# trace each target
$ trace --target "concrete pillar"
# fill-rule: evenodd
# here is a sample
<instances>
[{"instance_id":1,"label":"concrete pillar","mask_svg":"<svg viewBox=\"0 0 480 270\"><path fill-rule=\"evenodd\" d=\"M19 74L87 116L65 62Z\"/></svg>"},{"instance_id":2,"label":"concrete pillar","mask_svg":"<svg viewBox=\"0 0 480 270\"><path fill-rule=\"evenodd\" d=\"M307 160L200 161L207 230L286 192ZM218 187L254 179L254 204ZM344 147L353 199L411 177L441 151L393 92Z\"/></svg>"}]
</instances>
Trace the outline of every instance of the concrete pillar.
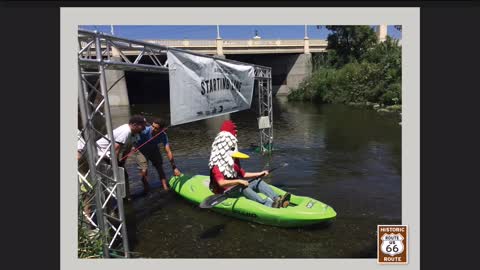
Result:
<instances>
[{"instance_id":1,"label":"concrete pillar","mask_svg":"<svg viewBox=\"0 0 480 270\"><path fill-rule=\"evenodd\" d=\"M223 53L223 40L221 38L217 38L216 41L216 46L217 56L221 56L225 55Z\"/></svg>"},{"instance_id":2,"label":"concrete pillar","mask_svg":"<svg viewBox=\"0 0 480 270\"><path fill-rule=\"evenodd\" d=\"M221 125L222 125L225 120L230 120L231 118L231 114L224 114L226 115L222 115L206 119L204 122L207 127L209 131L214 131L213 135L214 134L218 133L220 130Z\"/></svg>"},{"instance_id":3,"label":"concrete pillar","mask_svg":"<svg viewBox=\"0 0 480 270\"><path fill-rule=\"evenodd\" d=\"M311 74L312 70L312 66L311 62L312 56L309 52L309 54L302 54L291 56L293 57L291 67L288 72L287 77L287 84L280 87L276 95L288 95L292 89L297 88L300 83Z\"/></svg>"},{"instance_id":4,"label":"concrete pillar","mask_svg":"<svg viewBox=\"0 0 480 270\"><path fill-rule=\"evenodd\" d=\"M309 39L310 38L306 37L304 39L304 54L310 54L309 45Z\"/></svg>"},{"instance_id":5,"label":"concrete pillar","mask_svg":"<svg viewBox=\"0 0 480 270\"><path fill-rule=\"evenodd\" d=\"M127 88L125 76L125 72L121 70L111 70L107 69L105 70L107 85L107 89L109 89L109 102L111 106L128 106L130 105L129 101ZM112 54L111 61L121 61L118 51L114 48L112 48Z\"/></svg>"},{"instance_id":6,"label":"concrete pillar","mask_svg":"<svg viewBox=\"0 0 480 270\"><path fill-rule=\"evenodd\" d=\"M120 54L119 50L115 47L111 46L112 54L113 57L120 58Z\"/></svg>"},{"instance_id":7,"label":"concrete pillar","mask_svg":"<svg viewBox=\"0 0 480 270\"><path fill-rule=\"evenodd\" d=\"M387 34L387 25L379 25L378 28L377 32L378 42L384 42L386 40Z\"/></svg>"}]
</instances>

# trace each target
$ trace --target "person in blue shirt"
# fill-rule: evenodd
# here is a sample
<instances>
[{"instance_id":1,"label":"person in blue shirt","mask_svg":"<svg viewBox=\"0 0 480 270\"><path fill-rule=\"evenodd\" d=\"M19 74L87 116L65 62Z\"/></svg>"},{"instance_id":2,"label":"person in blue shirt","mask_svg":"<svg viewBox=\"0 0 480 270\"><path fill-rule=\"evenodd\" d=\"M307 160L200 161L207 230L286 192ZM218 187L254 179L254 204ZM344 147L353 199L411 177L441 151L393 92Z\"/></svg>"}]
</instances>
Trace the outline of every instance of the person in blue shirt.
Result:
<instances>
[{"instance_id":1,"label":"person in blue shirt","mask_svg":"<svg viewBox=\"0 0 480 270\"><path fill-rule=\"evenodd\" d=\"M136 148L141 147L135 152L135 156L140 172L141 178L144 188L145 193L149 192L150 186L147 180L148 161L151 161L153 165L156 169L160 178L164 190L169 190L168 183L163 168L163 164L161 152L159 144L163 144L166 153L174 174L176 176L180 176L181 174L180 170L176 167L172 151L168 139L168 137L164 129L166 125L163 119L155 118L150 126L147 126L139 135L134 144ZM151 141L151 137L155 137Z\"/></svg>"}]
</instances>

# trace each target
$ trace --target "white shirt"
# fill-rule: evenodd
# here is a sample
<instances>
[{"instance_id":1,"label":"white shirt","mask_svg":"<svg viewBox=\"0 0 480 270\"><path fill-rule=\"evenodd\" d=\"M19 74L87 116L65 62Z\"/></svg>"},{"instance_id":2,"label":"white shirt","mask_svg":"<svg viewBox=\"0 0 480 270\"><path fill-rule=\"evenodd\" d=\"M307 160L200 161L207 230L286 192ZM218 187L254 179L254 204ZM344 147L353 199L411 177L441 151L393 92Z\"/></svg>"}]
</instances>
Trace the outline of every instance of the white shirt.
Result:
<instances>
[{"instance_id":1,"label":"white shirt","mask_svg":"<svg viewBox=\"0 0 480 270\"><path fill-rule=\"evenodd\" d=\"M84 142L83 137L79 137L78 141L77 142L77 151L82 152L84 151L85 144L85 140Z\"/></svg>"},{"instance_id":2,"label":"white shirt","mask_svg":"<svg viewBox=\"0 0 480 270\"><path fill-rule=\"evenodd\" d=\"M134 141L132 137L133 137L129 124L125 124L120 126L113 130L113 133L114 141L118 143L122 144L123 147L133 142ZM97 143L97 152L99 156L102 156L105 151L107 151L107 156L110 157L110 152L109 141L104 138L100 138L102 139L97 140L96 145ZM106 137L108 138L108 134Z\"/></svg>"}]
</instances>

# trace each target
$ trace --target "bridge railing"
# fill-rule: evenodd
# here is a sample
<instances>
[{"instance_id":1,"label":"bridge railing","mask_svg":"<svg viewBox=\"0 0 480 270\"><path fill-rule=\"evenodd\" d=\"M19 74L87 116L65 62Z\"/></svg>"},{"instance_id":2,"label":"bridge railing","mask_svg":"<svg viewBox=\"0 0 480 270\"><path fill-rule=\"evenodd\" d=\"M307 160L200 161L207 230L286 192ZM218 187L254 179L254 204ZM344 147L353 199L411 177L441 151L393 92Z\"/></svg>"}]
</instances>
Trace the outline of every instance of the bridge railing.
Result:
<instances>
[{"instance_id":1,"label":"bridge railing","mask_svg":"<svg viewBox=\"0 0 480 270\"><path fill-rule=\"evenodd\" d=\"M166 46L171 47L216 47L216 43L215 40L145 40L145 42L153 43L154 44Z\"/></svg>"},{"instance_id":2,"label":"bridge railing","mask_svg":"<svg viewBox=\"0 0 480 270\"><path fill-rule=\"evenodd\" d=\"M144 46L150 46L177 48L191 50L205 54L216 54L221 55L225 53L229 54L234 53L245 53L255 50L259 53L300 53L305 51L318 52L325 51L328 44L327 40L313 39L306 40L302 39L249 39L237 40L233 39L217 40L155 40L144 40L140 42L143 44L133 44L121 39L116 39L115 44L118 48L123 49L124 56L135 54L142 50ZM81 48L89 47L83 52L89 55L94 55L95 44L87 45L92 40L84 39L80 39ZM102 50L108 51L104 42L101 45Z\"/></svg>"},{"instance_id":3,"label":"bridge railing","mask_svg":"<svg viewBox=\"0 0 480 270\"><path fill-rule=\"evenodd\" d=\"M325 46L325 48L328 44L328 41L326 40L310 39L309 42L310 46Z\"/></svg>"},{"instance_id":4,"label":"bridge railing","mask_svg":"<svg viewBox=\"0 0 480 270\"><path fill-rule=\"evenodd\" d=\"M251 39L247 40L242 40L226 39L222 41L222 46L226 48L231 47L297 47L304 46L304 39L279 40L281 39L263 40L255 40ZM217 45L215 40L143 40L146 42L152 43L158 45L173 47L196 47L215 48ZM327 40L322 40L312 39L309 40L310 46L327 46Z\"/></svg>"}]
</instances>

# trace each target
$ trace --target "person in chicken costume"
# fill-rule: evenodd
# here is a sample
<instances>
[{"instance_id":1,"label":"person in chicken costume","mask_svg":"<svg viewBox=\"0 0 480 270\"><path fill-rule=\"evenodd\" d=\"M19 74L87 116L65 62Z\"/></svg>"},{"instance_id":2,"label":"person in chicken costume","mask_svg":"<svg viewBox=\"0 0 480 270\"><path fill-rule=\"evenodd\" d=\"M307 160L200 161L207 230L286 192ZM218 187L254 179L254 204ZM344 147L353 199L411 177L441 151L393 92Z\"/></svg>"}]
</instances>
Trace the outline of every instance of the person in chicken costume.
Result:
<instances>
[{"instance_id":1,"label":"person in chicken costume","mask_svg":"<svg viewBox=\"0 0 480 270\"><path fill-rule=\"evenodd\" d=\"M280 196L273 191L271 187L259 178L249 183L246 179L252 179L268 175L268 170L257 172L247 172L241 167L239 159L245 159L250 157L238 151L237 129L235 124L230 120L226 120L222 125L219 132L213 142L209 163L210 173L210 189L217 194L223 193L227 189L236 185L243 185L241 192L248 199L253 200L268 207L279 208L287 206L291 195L287 192L284 196ZM263 193L267 196L265 199L258 195L257 192Z\"/></svg>"}]
</instances>

